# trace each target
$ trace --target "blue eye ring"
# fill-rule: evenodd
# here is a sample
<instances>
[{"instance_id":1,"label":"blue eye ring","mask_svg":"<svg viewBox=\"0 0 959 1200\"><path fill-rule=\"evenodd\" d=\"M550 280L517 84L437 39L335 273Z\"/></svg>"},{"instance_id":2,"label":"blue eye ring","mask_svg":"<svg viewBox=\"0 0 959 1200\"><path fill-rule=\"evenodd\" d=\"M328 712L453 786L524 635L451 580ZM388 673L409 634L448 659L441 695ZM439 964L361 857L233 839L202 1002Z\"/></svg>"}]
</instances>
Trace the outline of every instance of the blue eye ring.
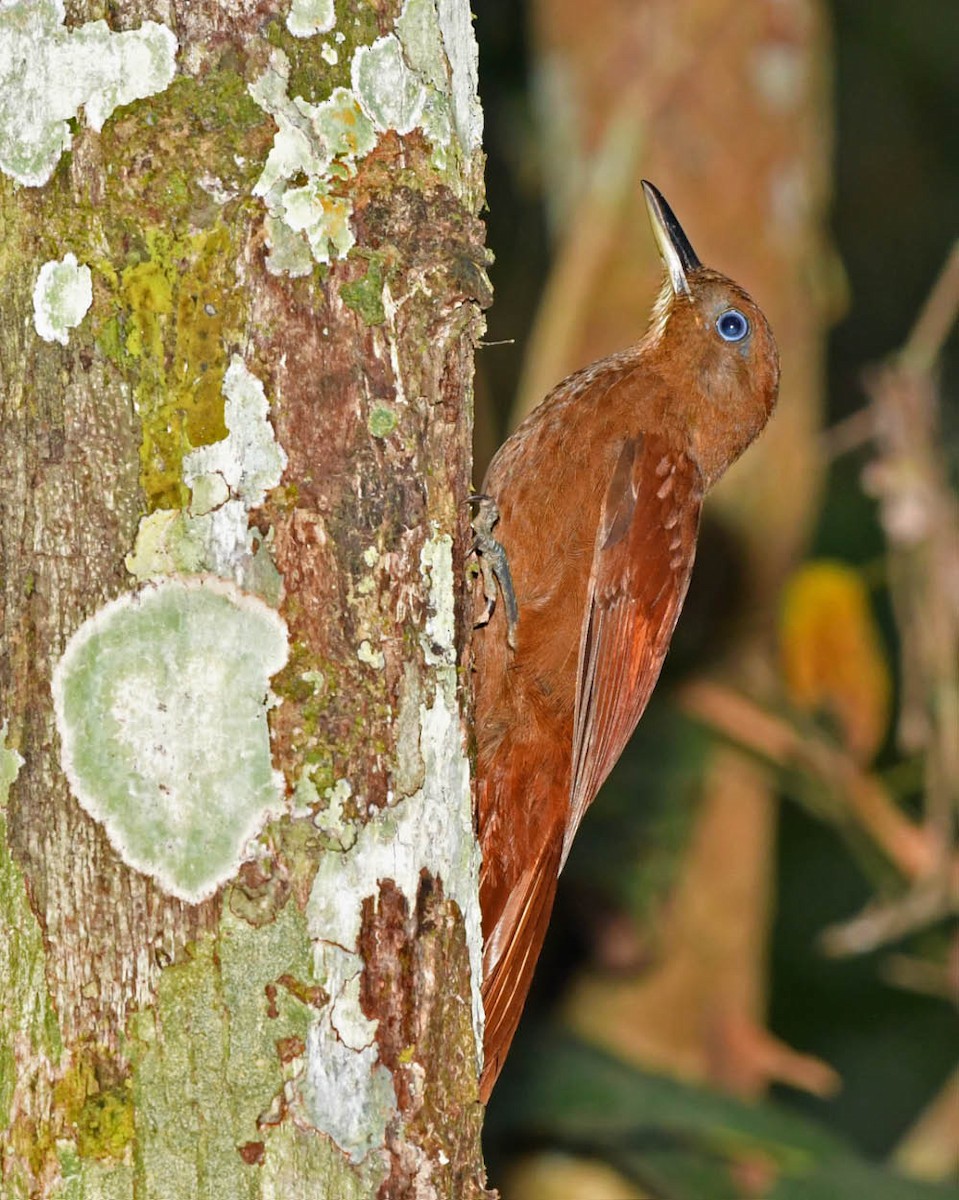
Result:
<instances>
[{"instance_id":1,"label":"blue eye ring","mask_svg":"<svg viewBox=\"0 0 959 1200\"><path fill-rule=\"evenodd\" d=\"M735 308L731 308L724 311L717 319L715 325L717 331L722 339L727 342L734 343L742 341L748 334L750 330L748 319L741 311Z\"/></svg>"}]
</instances>

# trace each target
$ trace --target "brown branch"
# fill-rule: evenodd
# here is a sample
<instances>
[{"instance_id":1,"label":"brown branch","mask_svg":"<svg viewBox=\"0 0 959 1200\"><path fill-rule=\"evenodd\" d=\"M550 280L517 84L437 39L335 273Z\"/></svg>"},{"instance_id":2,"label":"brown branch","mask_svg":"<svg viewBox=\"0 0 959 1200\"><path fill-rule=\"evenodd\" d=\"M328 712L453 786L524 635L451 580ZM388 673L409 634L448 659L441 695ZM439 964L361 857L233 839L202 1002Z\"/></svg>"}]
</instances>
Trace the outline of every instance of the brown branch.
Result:
<instances>
[{"instance_id":1,"label":"brown branch","mask_svg":"<svg viewBox=\"0 0 959 1200\"><path fill-rule=\"evenodd\" d=\"M882 977L895 987L921 995L932 997L955 1005L959 1004L959 980L956 973L956 963L944 963L908 954L890 954L881 965Z\"/></svg>"},{"instance_id":2,"label":"brown branch","mask_svg":"<svg viewBox=\"0 0 959 1200\"><path fill-rule=\"evenodd\" d=\"M953 247L896 361L899 367L911 373L926 375L932 371L944 344L959 316L959 241ZM821 437L823 453L829 461L860 448L873 440L877 435L878 420L874 396L871 402L825 430Z\"/></svg>"},{"instance_id":3,"label":"brown branch","mask_svg":"<svg viewBox=\"0 0 959 1200\"><path fill-rule=\"evenodd\" d=\"M948 335L959 317L959 240L953 246L898 358L900 366L913 372L927 374L932 371Z\"/></svg>"},{"instance_id":4,"label":"brown branch","mask_svg":"<svg viewBox=\"0 0 959 1200\"><path fill-rule=\"evenodd\" d=\"M781 768L797 767L826 784L844 801L844 810L883 852L906 879L917 881L933 874L939 862L936 844L929 835L900 812L879 779L823 738L794 728L784 719L773 714L749 698L723 684L699 680L681 689L680 703L685 712L727 738Z\"/></svg>"},{"instance_id":5,"label":"brown branch","mask_svg":"<svg viewBox=\"0 0 959 1200\"><path fill-rule=\"evenodd\" d=\"M928 1106L914 1126L896 1149L893 1160L899 1170L913 1177L933 1181L948 1181L959 1167L959 1104L956 1099L959 1094L959 1066L957 1066L938 1094Z\"/></svg>"},{"instance_id":6,"label":"brown branch","mask_svg":"<svg viewBox=\"0 0 959 1200\"><path fill-rule=\"evenodd\" d=\"M959 914L959 875L954 871L951 878L937 877L924 881L903 896L885 904L870 904L859 916L826 929L821 936L820 942L827 955L838 957L867 953Z\"/></svg>"},{"instance_id":7,"label":"brown branch","mask_svg":"<svg viewBox=\"0 0 959 1200\"><path fill-rule=\"evenodd\" d=\"M900 637L902 677L899 738L904 749L923 751L926 767L924 797L927 825L939 848L940 861L945 865L956 852L959 809L959 510L941 450L940 403L933 372L943 344L959 315L959 242L953 248L901 352L885 365L865 377L875 424L876 455L864 474L864 486L879 500L881 521L888 543L888 573L890 592Z\"/></svg>"}]
</instances>

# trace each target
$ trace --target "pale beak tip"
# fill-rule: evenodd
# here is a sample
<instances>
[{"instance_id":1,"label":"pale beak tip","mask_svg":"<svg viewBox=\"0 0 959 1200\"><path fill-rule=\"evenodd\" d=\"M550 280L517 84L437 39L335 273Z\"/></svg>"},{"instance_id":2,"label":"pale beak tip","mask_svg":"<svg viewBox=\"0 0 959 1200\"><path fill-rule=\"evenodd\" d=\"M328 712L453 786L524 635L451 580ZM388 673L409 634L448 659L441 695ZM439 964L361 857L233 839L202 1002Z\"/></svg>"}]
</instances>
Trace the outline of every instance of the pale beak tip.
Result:
<instances>
[{"instance_id":1,"label":"pale beak tip","mask_svg":"<svg viewBox=\"0 0 959 1200\"><path fill-rule=\"evenodd\" d=\"M650 181L643 179L642 185L652 229L662 258L666 267L675 293L689 294L688 274L702 265L679 222L662 193Z\"/></svg>"}]
</instances>

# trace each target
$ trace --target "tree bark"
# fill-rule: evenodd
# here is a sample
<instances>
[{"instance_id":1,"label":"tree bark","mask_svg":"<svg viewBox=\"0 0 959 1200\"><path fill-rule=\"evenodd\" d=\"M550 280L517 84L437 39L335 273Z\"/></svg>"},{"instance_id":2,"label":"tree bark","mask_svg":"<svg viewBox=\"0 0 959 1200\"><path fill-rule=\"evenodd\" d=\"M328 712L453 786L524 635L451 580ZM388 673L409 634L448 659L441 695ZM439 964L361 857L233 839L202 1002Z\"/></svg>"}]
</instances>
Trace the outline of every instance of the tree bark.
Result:
<instances>
[{"instance_id":1,"label":"tree bark","mask_svg":"<svg viewBox=\"0 0 959 1200\"><path fill-rule=\"evenodd\" d=\"M464 593L472 355L488 293L481 222L482 170L474 43L464 0L247 0L227 6L184 0L23 0L0 10L0 631L0 1193L5 1197L473 1196L483 1194L476 1079L481 1030L477 869L458 660L468 627Z\"/></svg>"}]
</instances>

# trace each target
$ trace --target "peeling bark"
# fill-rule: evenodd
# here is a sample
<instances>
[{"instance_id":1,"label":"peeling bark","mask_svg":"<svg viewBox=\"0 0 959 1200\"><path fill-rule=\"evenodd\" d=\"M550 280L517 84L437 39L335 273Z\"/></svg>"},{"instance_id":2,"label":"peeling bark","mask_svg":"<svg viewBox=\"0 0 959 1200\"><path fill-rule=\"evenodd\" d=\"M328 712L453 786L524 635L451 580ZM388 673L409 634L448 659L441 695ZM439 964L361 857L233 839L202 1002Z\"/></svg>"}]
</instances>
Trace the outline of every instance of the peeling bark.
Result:
<instances>
[{"instance_id":1,"label":"peeling bark","mask_svg":"<svg viewBox=\"0 0 959 1200\"><path fill-rule=\"evenodd\" d=\"M0 567L0 1196L281 1197L304 1187L335 1196L482 1196L477 1093L479 927L475 851L457 661L468 630L464 591L473 347L489 297L481 221L482 159L468 8L457 0L336 4L335 24L307 37L288 0L236 3L41 1L0 11L0 39L16 39L64 143L55 153L27 147L34 177L17 176L21 144L0 139ZM231 688L264 646L230 644L228 621L194 645L201 597L205 612L267 613L288 639L286 664L269 682L270 761L259 760ZM177 898L157 846L203 876L203 836L230 859L229 826L254 778L278 772L275 804L265 790L257 834L199 903ZM156 55L175 49L130 103L114 38L147 29ZM121 610L128 654L62 657L82 629ZM160 580L172 614L169 638L145 619ZM56 678L73 749L66 776L51 687ZM379 73L390 64L402 84L399 108ZM45 63L69 62L80 78L59 81ZM98 45L99 62L84 60L83 37ZM164 678L145 690L146 667Z\"/></svg>"}]
</instances>

